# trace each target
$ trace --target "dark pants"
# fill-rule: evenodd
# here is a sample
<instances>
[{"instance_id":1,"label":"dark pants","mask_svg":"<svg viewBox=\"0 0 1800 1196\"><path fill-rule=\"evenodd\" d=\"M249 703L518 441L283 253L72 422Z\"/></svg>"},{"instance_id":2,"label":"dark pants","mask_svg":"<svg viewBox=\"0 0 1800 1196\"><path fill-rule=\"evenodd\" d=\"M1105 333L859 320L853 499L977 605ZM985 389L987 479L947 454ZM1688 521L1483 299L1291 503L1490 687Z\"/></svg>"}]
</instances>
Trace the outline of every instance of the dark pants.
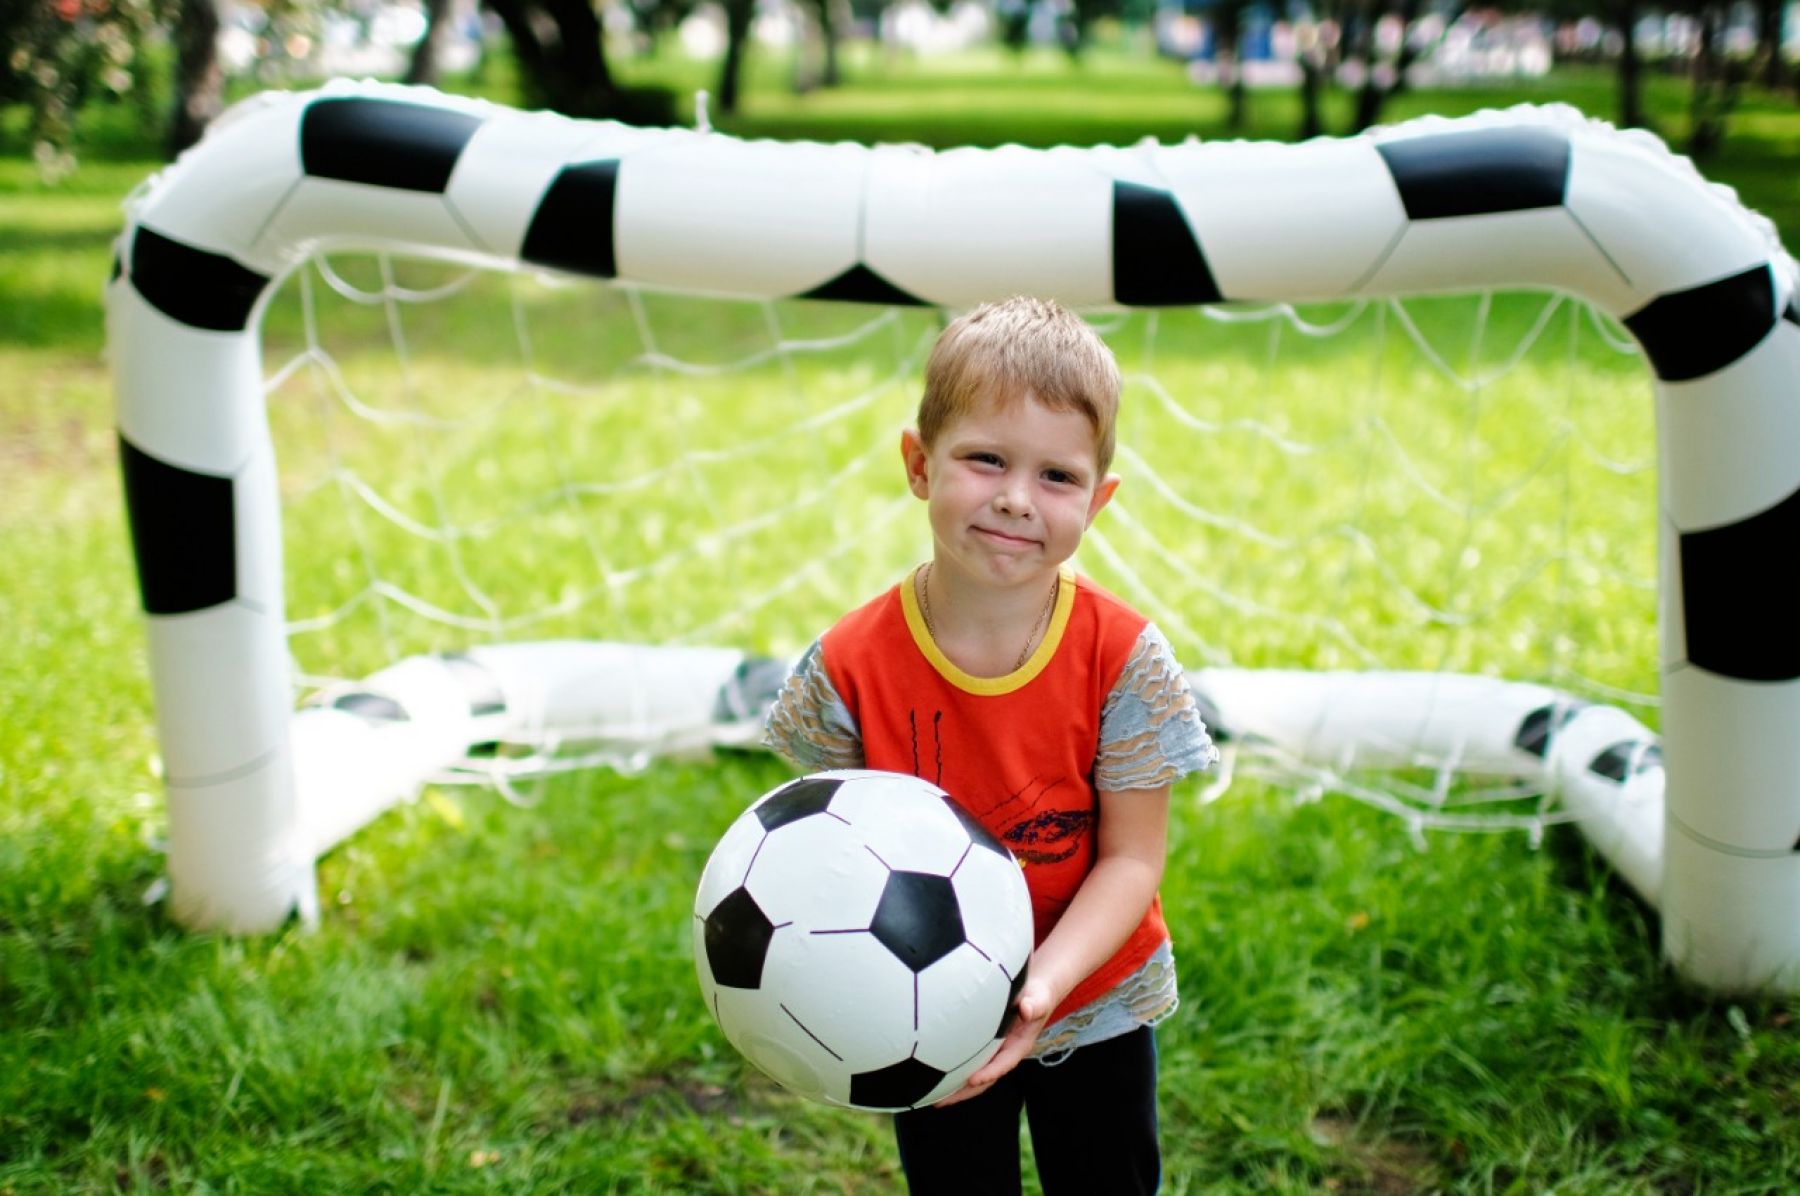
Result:
<instances>
[{"instance_id":1,"label":"dark pants","mask_svg":"<svg viewBox=\"0 0 1800 1196\"><path fill-rule=\"evenodd\" d=\"M1018 1128L1021 1109L1026 1113L1044 1196L1132 1196L1156 1192L1161 1178L1155 1089L1157 1068L1154 1035L1148 1026L1077 1050L1054 1067L1027 1059L982 1095L946 1108L928 1108L896 1114L894 1124L902 1164L912 1196L1004 1196L1022 1189Z\"/></svg>"}]
</instances>

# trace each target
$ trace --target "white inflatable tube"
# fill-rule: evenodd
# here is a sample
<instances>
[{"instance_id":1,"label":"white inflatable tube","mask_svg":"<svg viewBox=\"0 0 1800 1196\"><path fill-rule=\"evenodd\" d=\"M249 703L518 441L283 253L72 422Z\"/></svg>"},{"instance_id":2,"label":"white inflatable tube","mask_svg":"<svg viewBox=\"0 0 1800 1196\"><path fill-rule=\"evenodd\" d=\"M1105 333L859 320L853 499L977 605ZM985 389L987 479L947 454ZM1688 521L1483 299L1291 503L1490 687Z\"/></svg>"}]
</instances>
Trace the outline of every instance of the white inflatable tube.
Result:
<instances>
[{"instance_id":1,"label":"white inflatable tube","mask_svg":"<svg viewBox=\"0 0 1800 1196\"><path fill-rule=\"evenodd\" d=\"M1762 222L1646 134L1621 132L1566 109L1500 111L1285 147L1239 143L1086 149L952 151L739 141L719 135L580 122L399 87L348 84L245 103L134 199L107 298L127 499L148 625L171 806L171 872L177 916L194 925L266 929L309 900L316 829L295 805L276 495L261 389L257 321L274 282L317 251L358 245L751 297L795 296L956 306L1024 290L1083 306L1151 306L1245 299L1305 300L1493 287L1545 287L1578 293L1621 319L1643 345L1657 377L1667 823L1660 886L1665 952L1680 972L1713 989L1800 988L1800 630L1787 563L1800 536L1800 454L1786 450L1800 416L1800 323L1794 262Z\"/></svg>"},{"instance_id":2,"label":"white inflatable tube","mask_svg":"<svg viewBox=\"0 0 1800 1196\"><path fill-rule=\"evenodd\" d=\"M298 855L310 861L398 801L411 797L425 780L457 774L503 780L514 771L542 772L561 754L628 767L658 757L748 739L744 703L732 699L747 664L742 653L723 649L645 646L581 641L545 641L475 647L464 654L408 657L360 681L325 691L298 712L291 725ZM483 769L482 753L499 754ZM516 750L529 753L523 761L509 756Z\"/></svg>"},{"instance_id":3,"label":"white inflatable tube","mask_svg":"<svg viewBox=\"0 0 1800 1196\"><path fill-rule=\"evenodd\" d=\"M1340 775L1355 769L1382 770L1443 768L1459 776L1520 779L1552 795L1609 864L1650 904L1661 904L1664 770L1657 737L1634 718L1617 708L1588 704L1545 686L1478 676L1420 672L1317 672L1212 668L1188 674L1196 693L1219 714L1221 737L1249 748L1271 746L1287 759Z\"/></svg>"}]
</instances>

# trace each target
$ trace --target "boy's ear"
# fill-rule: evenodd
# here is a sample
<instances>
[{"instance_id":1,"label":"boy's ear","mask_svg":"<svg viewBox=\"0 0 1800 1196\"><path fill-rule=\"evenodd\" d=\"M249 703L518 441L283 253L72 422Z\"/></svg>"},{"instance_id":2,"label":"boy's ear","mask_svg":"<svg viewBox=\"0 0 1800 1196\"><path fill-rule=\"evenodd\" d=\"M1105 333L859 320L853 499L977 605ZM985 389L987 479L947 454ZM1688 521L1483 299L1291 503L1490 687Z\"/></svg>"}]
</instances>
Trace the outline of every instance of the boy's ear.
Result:
<instances>
[{"instance_id":1,"label":"boy's ear","mask_svg":"<svg viewBox=\"0 0 1800 1196\"><path fill-rule=\"evenodd\" d=\"M901 450L909 487L914 495L921 499L929 498L928 455L917 430L909 427L901 433Z\"/></svg>"},{"instance_id":2,"label":"boy's ear","mask_svg":"<svg viewBox=\"0 0 1800 1196\"><path fill-rule=\"evenodd\" d=\"M1107 474L1096 487L1087 512L1086 526L1090 527L1099 513L1111 500L1121 481L1117 474Z\"/></svg>"}]
</instances>

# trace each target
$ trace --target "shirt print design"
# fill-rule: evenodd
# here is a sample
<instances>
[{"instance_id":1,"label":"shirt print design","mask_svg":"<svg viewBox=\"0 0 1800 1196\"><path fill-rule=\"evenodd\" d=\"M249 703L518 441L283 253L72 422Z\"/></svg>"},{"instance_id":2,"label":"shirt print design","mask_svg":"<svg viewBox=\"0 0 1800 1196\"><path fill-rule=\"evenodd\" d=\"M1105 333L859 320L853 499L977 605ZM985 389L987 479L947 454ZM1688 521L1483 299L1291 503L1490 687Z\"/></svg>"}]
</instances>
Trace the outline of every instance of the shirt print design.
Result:
<instances>
[{"instance_id":1,"label":"shirt print design","mask_svg":"<svg viewBox=\"0 0 1800 1196\"><path fill-rule=\"evenodd\" d=\"M1034 775L1022 788L991 799L985 795L959 792L954 795L983 825L997 829L998 836L1024 866L1060 863L1082 852L1096 820L1093 809L1045 808L1046 802L1072 784L1067 777L1046 778ZM914 775L943 787L943 710L924 712L915 708L908 711Z\"/></svg>"}]
</instances>

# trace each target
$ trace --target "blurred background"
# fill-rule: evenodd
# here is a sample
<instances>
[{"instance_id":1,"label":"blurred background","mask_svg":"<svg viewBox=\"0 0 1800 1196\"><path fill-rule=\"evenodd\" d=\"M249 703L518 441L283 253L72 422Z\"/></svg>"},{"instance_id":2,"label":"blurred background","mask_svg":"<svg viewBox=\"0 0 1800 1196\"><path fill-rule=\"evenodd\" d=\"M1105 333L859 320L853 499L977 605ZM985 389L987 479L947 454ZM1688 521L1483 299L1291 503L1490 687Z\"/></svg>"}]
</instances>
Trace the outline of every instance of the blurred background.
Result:
<instances>
[{"instance_id":1,"label":"blurred background","mask_svg":"<svg viewBox=\"0 0 1800 1196\"><path fill-rule=\"evenodd\" d=\"M697 91L709 93L701 118L730 131L855 135L848 111L859 107L875 134L934 143L1135 132L1135 136L1219 132L1285 138L1347 133L1423 106L1456 109L1504 98L1562 98L1621 125L1658 127L1696 157L1717 155L1737 119L1767 100L1800 95L1800 5L1771 0L1654 5L1634 0L1553 0L1547 3L1465 4L1450 0L807 0L63 0L6 0L0 7L0 142L10 154L26 150L47 175L68 170L79 152L178 151L233 97L263 87L297 87L335 76L398 78L579 115L659 125L695 121ZM1058 106L1024 122L1008 107L1005 84L1041 89L1046 76L1111 95L1105 104ZM942 93L937 104L899 93L907 85ZM976 75L987 79L981 91L957 90Z\"/></svg>"}]
</instances>

